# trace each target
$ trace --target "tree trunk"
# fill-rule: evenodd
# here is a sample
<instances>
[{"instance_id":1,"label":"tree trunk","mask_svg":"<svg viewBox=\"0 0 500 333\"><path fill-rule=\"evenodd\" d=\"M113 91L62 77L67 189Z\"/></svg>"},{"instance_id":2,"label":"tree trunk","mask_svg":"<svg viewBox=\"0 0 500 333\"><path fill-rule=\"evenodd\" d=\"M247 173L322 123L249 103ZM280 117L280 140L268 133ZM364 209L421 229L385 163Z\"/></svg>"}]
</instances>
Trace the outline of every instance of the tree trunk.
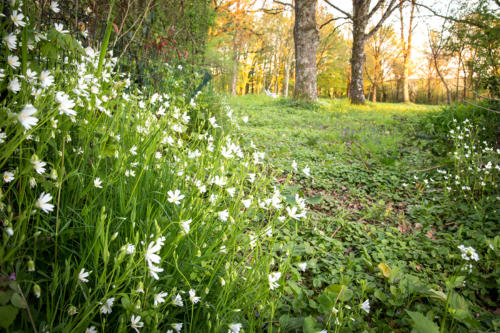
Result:
<instances>
[{"instance_id":1,"label":"tree trunk","mask_svg":"<svg viewBox=\"0 0 500 333\"><path fill-rule=\"evenodd\" d=\"M373 86L372 95L373 93L372 98L372 102L375 103L377 102L377 86L374 82Z\"/></svg>"},{"instance_id":2,"label":"tree trunk","mask_svg":"<svg viewBox=\"0 0 500 333\"><path fill-rule=\"evenodd\" d=\"M366 40L365 41L364 31L361 36L354 37L352 49L352 56L350 61L351 65L351 79L349 87L349 92L352 104L365 104L365 97L363 83L363 72L364 64L366 60L364 49Z\"/></svg>"},{"instance_id":3,"label":"tree trunk","mask_svg":"<svg viewBox=\"0 0 500 333\"><path fill-rule=\"evenodd\" d=\"M239 62L238 64L239 56L239 46L237 40L237 32L236 30L233 39L233 58L232 56L233 64L231 82L231 94L236 96L237 92L237 86L238 72Z\"/></svg>"},{"instance_id":4,"label":"tree trunk","mask_svg":"<svg viewBox=\"0 0 500 333\"><path fill-rule=\"evenodd\" d=\"M363 70L366 59L365 52L365 46L367 38L367 34L365 33L368 21L369 1L361 1L357 0L353 2L353 39L352 52L350 61L351 67L351 79L349 87L349 92L351 103L356 104L365 104L365 99L363 83Z\"/></svg>"},{"instance_id":5,"label":"tree trunk","mask_svg":"<svg viewBox=\"0 0 500 333\"><path fill-rule=\"evenodd\" d=\"M428 77L427 82L427 100L430 105L431 103L431 77Z\"/></svg>"},{"instance_id":6,"label":"tree trunk","mask_svg":"<svg viewBox=\"0 0 500 333\"><path fill-rule=\"evenodd\" d=\"M410 101L409 88L408 69L408 59L406 56L403 62L402 81L403 103L409 103Z\"/></svg>"},{"instance_id":7,"label":"tree trunk","mask_svg":"<svg viewBox=\"0 0 500 333\"><path fill-rule=\"evenodd\" d=\"M295 82L294 99L303 99L313 101L317 101L317 79L316 56L319 43L319 35L316 20L316 14L317 0L295 0L295 16L294 33L296 65L295 66Z\"/></svg>"},{"instance_id":8,"label":"tree trunk","mask_svg":"<svg viewBox=\"0 0 500 333\"><path fill-rule=\"evenodd\" d=\"M285 70L284 87L283 91L284 90L283 94L285 98L288 97L289 89L288 85L289 87L290 71L290 67L288 59L285 62Z\"/></svg>"},{"instance_id":9,"label":"tree trunk","mask_svg":"<svg viewBox=\"0 0 500 333\"><path fill-rule=\"evenodd\" d=\"M447 104L451 104L451 93L447 83L442 74L437 63L437 57L438 56L434 57L434 64L436 71L442 82L445 87L447 96Z\"/></svg>"},{"instance_id":10,"label":"tree trunk","mask_svg":"<svg viewBox=\"0 0 500 333\"><path fill-rule=\"evenodd\" d=\"M404 0L400 0L400 5L399 9L400 13L401 33L401 41L403 57L402 83L403 85L402 89L403 91L403 103L410 103L409 84L409 62L411 54L413 25L414 13L416 2L415 0L411 0L410 14L408 30L408 37L405 41L404 28L403 4Z\"/></svg>"}]
</instances>

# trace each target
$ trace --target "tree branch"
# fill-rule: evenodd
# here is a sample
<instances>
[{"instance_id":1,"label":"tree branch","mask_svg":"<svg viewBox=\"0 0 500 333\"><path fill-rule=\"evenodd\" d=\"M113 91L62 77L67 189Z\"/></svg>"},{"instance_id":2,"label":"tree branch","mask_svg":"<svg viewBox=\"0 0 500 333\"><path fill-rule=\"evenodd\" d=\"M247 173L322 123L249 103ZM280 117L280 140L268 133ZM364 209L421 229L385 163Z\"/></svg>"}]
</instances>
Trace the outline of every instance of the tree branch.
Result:
<instances>
[{"instance_id":1,"label":"tree branch","mask_svg":"<svg viewBox=\"0 0 500 333\"><path fill-rule=\"evenodd\" d=\"M352 20L353 19L352 15L341 9L334 5L328 0L324 0L325 2L333 8L340 12L348 18Z\"/></svg>"},{"instance_id":2,"label":"tree branch","mask_svg":"<svg viewBox=\"0 0 500 333\"><path fill-rule=\"evenodd\" d=\"M397 0L391 0L391 1L387 9L383 14L381 18L377 24L373 27L367 35L367 38L371 38L382 26L385 21L394 11L395 10L401 6L405 1L397 2Z\"/></svg>"},{"instance_id":3,"label":"tree branch","mask_svg":"<svg viewBox=\"0 0 500 333\"><path fill-rule=\"evenodd\" d=\"M324 23L320 25L319 29L321 29L325 26L337 20L346 19L350 19L347 17L339 17L335 18L332 18L327 21Z\"/></svg>"},{"instance_id":4,"label":"tree branch","mask_svg":"<svg viewBox=\"0 0 500 333\"><path fill-rule=\"evenodd\" d=\"M280 4L284 6L288 6L292 8L294 8L293 4L287 3L277 0L273 0L274 3L276 3Z\"/></svg>"},{"instance_id":5,"label":"tree branch","mask_svg":"<svg viewBox=\"0 0 500 333\"><path fill-rule=\"evenodd\" d=\"M427 6L420 3L416 3L416 6L418 6L428 10L429 11L435 16L448 20L459 23L463 23L483 29L485 29L490 28L486 25L482 24L479 22L474 21L466 19L458 19L451 16L449 16L443 15L437 12L433 9Z\"/></svg>"},{"instance_id":6,"label":"tree branch","mask_svg":"<svg viewBox=\"0 0 500 333\"><path fill-rule=\"evenodd\" d=\"M369 13L368 15L368 19L370 19L379 8L384 4L385 0L379 0L377 3L372 9Z\"/></svg>"}]
</instances>

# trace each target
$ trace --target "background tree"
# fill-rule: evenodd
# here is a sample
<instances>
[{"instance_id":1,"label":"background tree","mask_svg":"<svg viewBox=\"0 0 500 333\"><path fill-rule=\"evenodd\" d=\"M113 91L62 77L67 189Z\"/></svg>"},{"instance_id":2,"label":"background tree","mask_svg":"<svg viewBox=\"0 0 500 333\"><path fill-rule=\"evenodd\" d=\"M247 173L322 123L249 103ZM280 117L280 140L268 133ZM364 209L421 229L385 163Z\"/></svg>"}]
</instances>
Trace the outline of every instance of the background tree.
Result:
<instances>
[{"instance_id":1,"label":"background tree","mask_svg":"<svg viewBox=\"0 0 500 333\"><path fill-rule=\"evenodd\" d=\"M400 2L399 10L400 14L400 28L401 50L402 55L403 59L402 66L402 80L403 98L403 102L408 103L410 102L409 84L409 64L411 55L412 47L412 36L414 29L413 23L416 4L416 0L409 0L409 14L408 23L406 26L404 20L405 15L404 11L405 7L403 4L404 0L399 0ZM405 36L405 28L407 28L407 33Z\"/></svg>"},{"instance_id":2,"label":"background tree","mask_svg":"<svg viewBox=\"0 0 500 333\"><path fill-rule=\"evenodd\" d=\"M319 35L316 20L316 16L317 0L295 0L295 7L294 39L295 47L295 82L294 99L303 99L313 101L317 101L317 75L316 58L319 41Z\"/></svg>"},{"instance_id":3,"label":"background tree","mask_svg":"<svg viewBox=\"0 0 500 333\"><path fill-rule=\"evenodd\" d=\"M449 104L451 104L451 92L448 84L445 78L445 74L446 68L443 68L448 62L447 56L444 49L444 41L442 37L442 32L440 33L434 30L428 32L429 44L430 50L434 67L434 68L446 90L447 102ZM444 61L445 65L440 65Z\"/></svg>"},{"instance_id":4,"label":"background tree","mask_svg":"<svg viewBox=\"0 0 500 333\"><path fill-rule=\"evenodd\" d=\"M397 45L394 30L391 26L384 26L380 29L379 29L367 43L367 62L365 65L365 72L371 83L372 87L371 95L372 102L377 102L377 94L381 93L381 101L385 100L385 93L384 82L391 69L390 65L392 60L397 54Z\"/></svg>"},{"instance_id":5,"label":"background tree","mask_svg":"<svg viewBox=\"0 0 500 333\"><path fill-rule=\"evenodd\" d=\"M353 40L351 56L351 79L349 87L349 95L352 104L365 104L365 97L363 83L363 70L366 59L365 52L365 45L367 40L381 28L384 22L404 1L392 0L378 0L372 8L371 5L371 0L352 0L352 14L346 11L333 4L330 0L325 0L330 6L344 15L352 24L352 32ZM367 33L366 31L370 20L379 9L383 11L381 17L375 25Z\"/></svg>"}]
</instances>

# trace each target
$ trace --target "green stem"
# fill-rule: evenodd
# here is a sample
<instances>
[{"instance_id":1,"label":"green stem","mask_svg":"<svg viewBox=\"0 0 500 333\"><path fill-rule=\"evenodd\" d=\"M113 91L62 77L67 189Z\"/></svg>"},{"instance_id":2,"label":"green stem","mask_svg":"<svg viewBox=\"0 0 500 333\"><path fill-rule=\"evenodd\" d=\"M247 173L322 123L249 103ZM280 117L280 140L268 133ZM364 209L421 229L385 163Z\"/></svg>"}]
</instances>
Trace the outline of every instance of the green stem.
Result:
<instances>
[{"instance_id":1,"label":"green stem","mask_svg":"<svg viewBox=\"0 0 500 333\"><path fill-rule=\"evenodd\" d=\"M110 38L112 26L112 12L115 1L116 0L112 0L109 11L107 20L107 24L104 38L103 43L101 47L99 60L98 64L97 75L98 79L101 76L103 64Z\"/></svg>"},{"instance_id":2,"label":"green stem","mask_svg":"<svg viewBox=\"0 0 500 333\"><path fill-rule=\"evenodd\" d=\"M22 32L22 51L21 49L22 55L22 74L26 77L27 67L28 51L28 47L27 26L24 26ZM26 12L26 5L24 5L24 7L23 11Z\"/></svg>"}]
</instances>

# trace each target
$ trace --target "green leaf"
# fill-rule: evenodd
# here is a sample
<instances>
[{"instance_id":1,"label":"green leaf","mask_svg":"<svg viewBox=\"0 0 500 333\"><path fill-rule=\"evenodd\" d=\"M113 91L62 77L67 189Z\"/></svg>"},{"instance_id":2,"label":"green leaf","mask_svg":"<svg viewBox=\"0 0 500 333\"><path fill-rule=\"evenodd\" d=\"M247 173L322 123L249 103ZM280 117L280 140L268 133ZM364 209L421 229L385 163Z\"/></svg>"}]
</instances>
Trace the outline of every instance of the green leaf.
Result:
<instances>
[{"instance_id":1,"label":"green leaf","mask_svg":"<svg viewBox=\"0 0 500 333\"><path fill-rule=\"evenodd\" d=\"M313 205L318 204L322 201L322 197L321 195L317 195L311 198L306 199L306 201L307 203Z\"/></svg>"},{"instance_id":2,"label":"green leaf","mask_svg":"<svg viewBox=\"0 0 500 333\"><path fill-rule=\"evenodd\" d=\"M19 310L10 305L6 305L8 306L0 306L0 327L7 329L10 325L15 319Z\"/></svg>"},{"instance_id":3,"label":"green leaf","mask_svg":"<svg viewBox=\"0 0 500 333\"><path fill-rule=\"evenodd\" d=\"M15 307L20 308L27 308L27 305L25 301L18 293L14 293L11 297L11 302Z\"/></svg>"},{"instance_id":4,"label":"green leaf","mask_svg":"<svg viewBox=\"0 0 500 333\"><path fill-rule=\"evenodd\" d=\"M12 295L13 291L9 290L4 290L6 291L0 291L0 305L4 305L8 303Z\"/></svg>"},{"instance_id":5,"label":"green leaf","mask_svg":"<svg viewBox=\"0 0 500 333\"><path fill-rule=\"evenodd\" d=\"M284 331L298 331L301 327L303 324L303 318L299 317L293 317L287 314L283 315L279 318L279 322L281 327Z\"/></svg>"},{"instance_id":6,"label":"green leaf","mask_svg":"<svg viewBox=\"0 0 500 333\"><path fill-rule=\"evenodd\" d=\"M130 301L128 296L127 295L123 295L121 299L121 302L123 306L126 310L132 310L133 308L133 307Z\"/></svg>"},{"instance_id":7,"label":"green leaf","mask_svg":"<svg viewBox=\"0 0 500 333\"><path fill-rule=\"evenodd\" d=\"M439 333L439 328L432 320L425 316L421 313L417 312L414 312L406 310L406 311L413 321L414 322L413 327L416 332L421 333Z\"/></svg>"},{"instance_id":8,"label":"green leaf","mask_svg":"<svg viewBox=\"0 0 500 333\"><path fill-rule=\"evenodd\" d=\"M391 268L386 264L382 262L381 264L380 262L378 266L377 266L381 271L383 275L387 278L389 278L391 274Z\"/></svg>"},{"instance_id":9,"label":"green leaf","mask_svg":"<svg viewBox=\"0 0 500 333\"><path fill-rule=\"evenodd\" d=\"M324 292L327 293L333 293L337 298L337 294L339 300L348 301L353 296L353 292L347 286L338 284L333 284L325 288Z\"/></svg>"},{"instance_id":10,"label":"green leaf","mask_svg":"<svg viewBox=\"0 0 500 333\"><path fill-rule=\"evenodd\" d=\"M306 333L316 333L315 324L314 318L311 316L309 316L305 318L303 324L303 332Z\"/></svg>"}]
</instances>

